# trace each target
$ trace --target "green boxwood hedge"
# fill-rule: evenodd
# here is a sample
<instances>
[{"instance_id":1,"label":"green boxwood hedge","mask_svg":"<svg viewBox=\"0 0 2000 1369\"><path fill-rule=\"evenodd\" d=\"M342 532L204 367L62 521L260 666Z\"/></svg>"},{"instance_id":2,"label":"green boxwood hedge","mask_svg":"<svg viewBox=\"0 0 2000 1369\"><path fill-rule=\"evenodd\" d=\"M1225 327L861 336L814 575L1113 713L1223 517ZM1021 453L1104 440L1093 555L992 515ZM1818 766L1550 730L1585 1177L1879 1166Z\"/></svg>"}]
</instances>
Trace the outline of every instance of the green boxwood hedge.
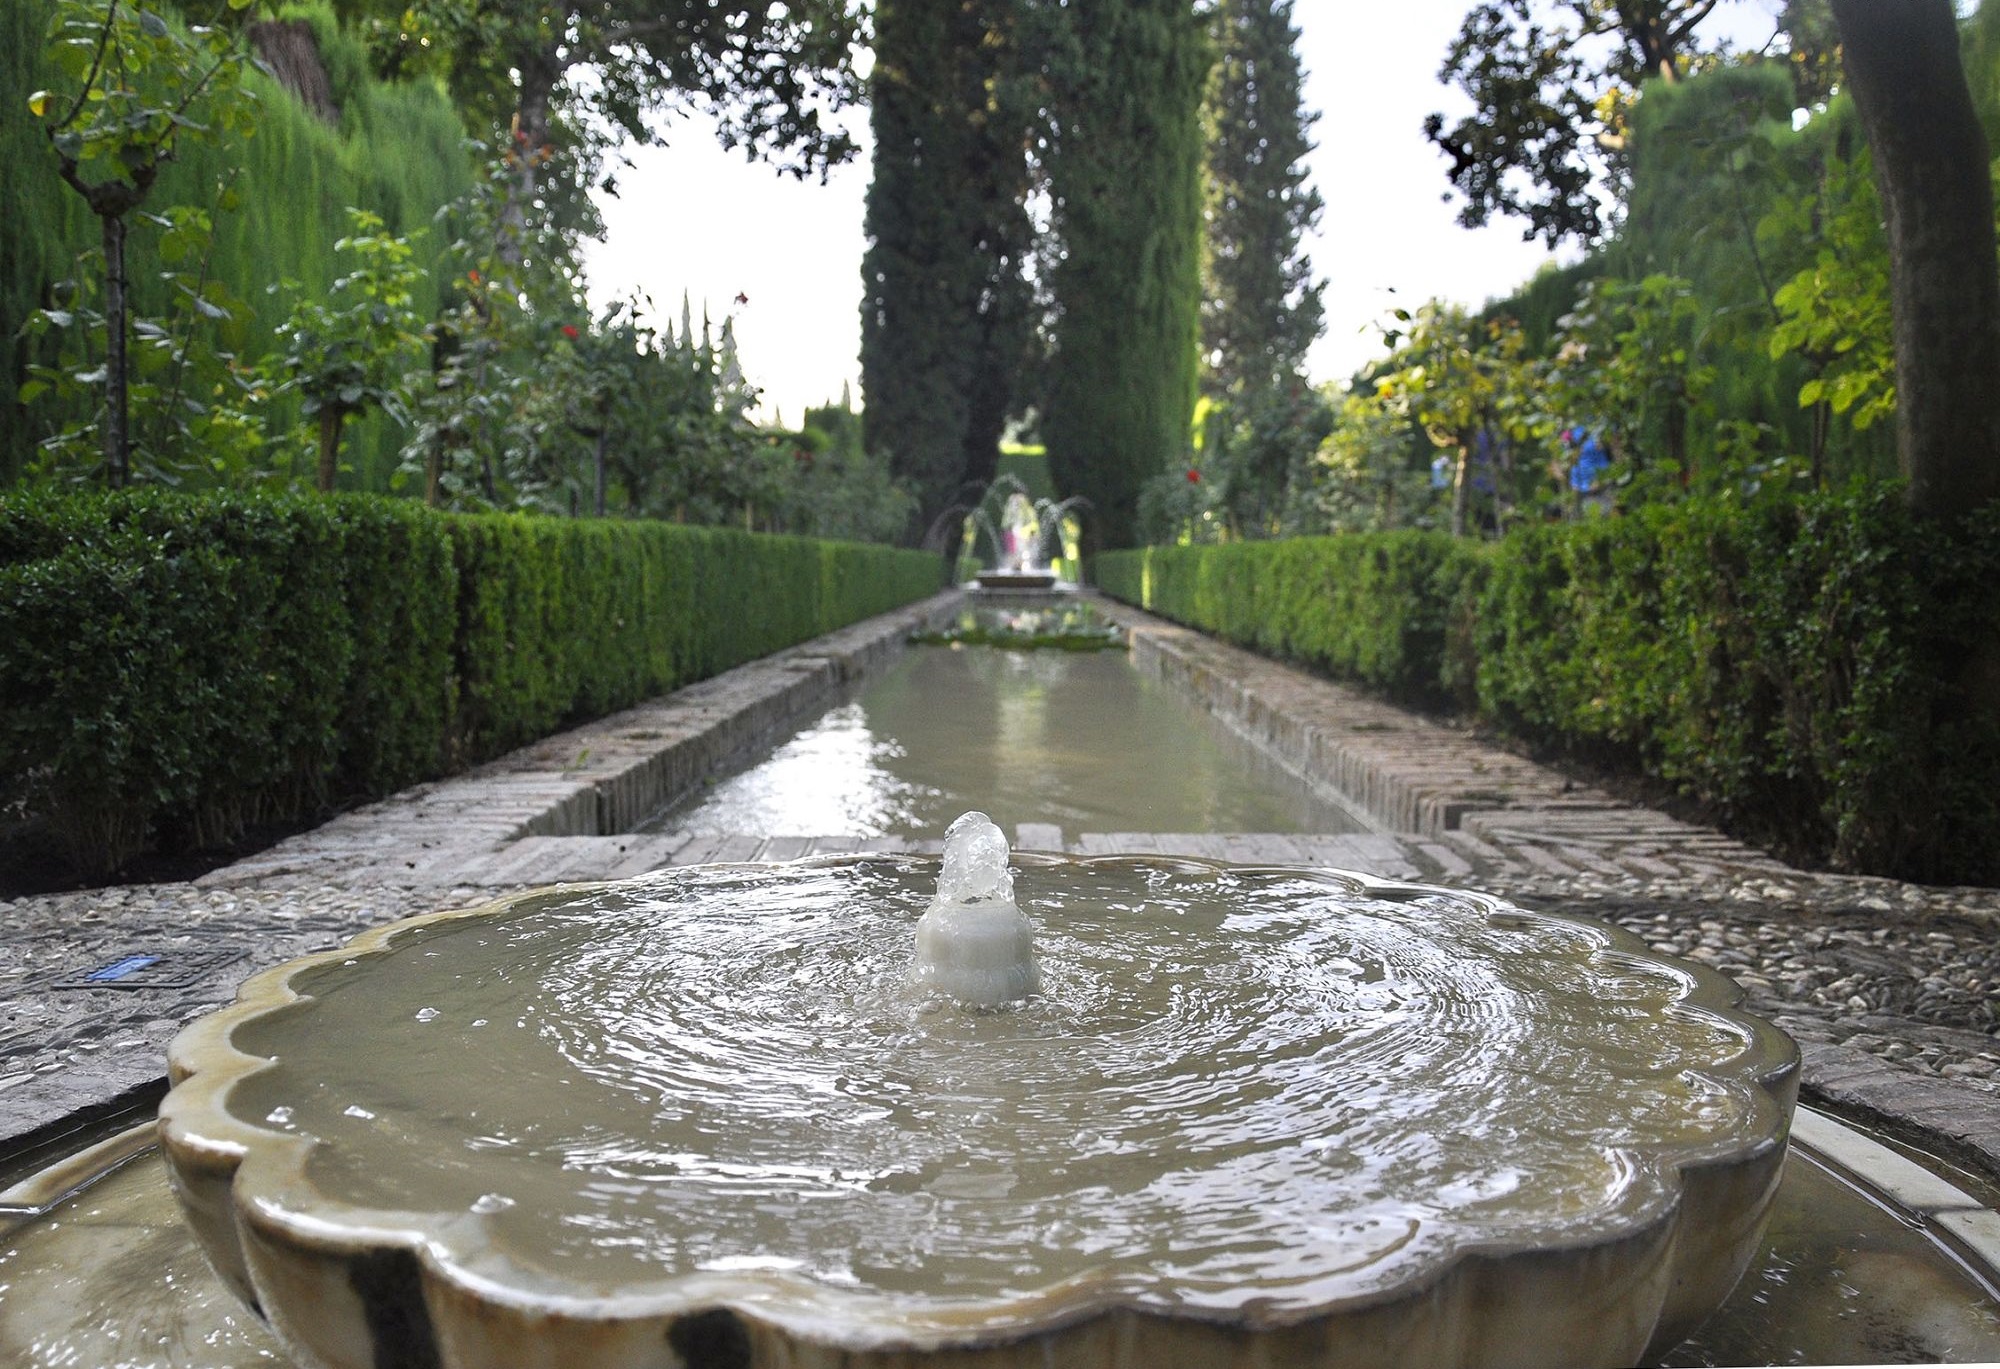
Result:
<instances>
[{"instance_id":1,"label":"green boxwood hedge","mask_svg":"<svg viewBox=\"0 0 2000 1369\"><path fill-rule=\"evenodd\" d=\"M1526 528L1497 543L1464 543L1436 533L1406 532L1109 553L1096 559L1093 576L1105 592L1238 643L1423 706L1454 705L1538 747L1647 772L1712 805L1731 829L1800 860L1908 878L1990 884L2000 879L2000 748L1990 697L2000 686L2000 509L1945 530L1913 521L1890 488L1880 486L1790 501L1696 501L1645 508L1620 518ZM1977 707L1967 692L1984 689L1990 702Z\"/></svg>"},{"instance_id":2,"label":"green boxwood hedge","mask_svg":"<svg viewBox=\"0 0 2000 1369\"><path fill-rule=\"evenodd\" d=\"M936 591L942 565L928 553L664 524L439 514L387 498L240 495L64 495L41 492L0 497L0 803L14 819L43 819L80 869L103 874L149 846L186 850L228 841L254 823L299 821L337 803L388 793Z\"/></svg>"}]
</instances>

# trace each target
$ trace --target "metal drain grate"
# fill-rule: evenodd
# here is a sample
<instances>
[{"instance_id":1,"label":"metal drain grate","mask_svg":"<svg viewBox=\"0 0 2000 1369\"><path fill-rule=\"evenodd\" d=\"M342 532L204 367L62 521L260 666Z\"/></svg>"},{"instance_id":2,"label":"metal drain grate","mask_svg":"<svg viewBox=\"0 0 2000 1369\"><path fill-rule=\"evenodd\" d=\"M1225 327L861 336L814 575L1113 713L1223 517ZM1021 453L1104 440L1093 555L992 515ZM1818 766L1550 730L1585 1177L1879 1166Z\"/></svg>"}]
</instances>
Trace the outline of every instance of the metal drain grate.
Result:
<instances>
[{"instance_id":1,"label":"metal drain grate","mask_svg":"<svg viewBox=\"0 0 2000 1369\"><path fill-rule=\"evenodd\" d=\"M189 987L215 970L247 957L247 950L238 948L200 952L135 952L83 972L58 979L50 986L57 989L160 989Z\"/></svg>"}]
</instances>

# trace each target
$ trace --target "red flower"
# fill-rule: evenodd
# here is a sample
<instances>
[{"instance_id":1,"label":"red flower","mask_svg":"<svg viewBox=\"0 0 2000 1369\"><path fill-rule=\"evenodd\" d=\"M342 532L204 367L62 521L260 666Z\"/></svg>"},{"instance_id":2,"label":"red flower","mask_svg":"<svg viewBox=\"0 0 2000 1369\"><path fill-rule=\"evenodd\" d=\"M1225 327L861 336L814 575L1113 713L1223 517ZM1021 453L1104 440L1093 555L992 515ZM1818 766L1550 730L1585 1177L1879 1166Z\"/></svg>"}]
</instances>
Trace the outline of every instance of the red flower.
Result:
<instances>
[{"instance_id":1,"label":"red flower","mask_svg":"<svg viewBox=\"0 0 2000 1369\"><path fill-rule=\"evenodd\" d=\"M1201 477L1197 469L1189 468L1186 472L1186 479L1191 484L1199 484Z\"/></svg>"},{"instance_id":2,"label":"red flower","mask_svg":"<svg viewBox=\"0 0 2000 1369\"><path fill-rule=\"evenodd\" d=\"M579 330L573 325L565 324L561 326L561 331L565 337L571 340L576 340L579 336Z\"/></svg>"},{"instance_id":3,"label":"red flower","mask_svg":"<svg viewBox=\"0 0 2000 1369\"><path fill-rule=\"evenodd\" d=\"M477 285L481 283L481 276L477 269L472 269L467 271L467 277L472 284Z\"/></svg>"}]
</instances>

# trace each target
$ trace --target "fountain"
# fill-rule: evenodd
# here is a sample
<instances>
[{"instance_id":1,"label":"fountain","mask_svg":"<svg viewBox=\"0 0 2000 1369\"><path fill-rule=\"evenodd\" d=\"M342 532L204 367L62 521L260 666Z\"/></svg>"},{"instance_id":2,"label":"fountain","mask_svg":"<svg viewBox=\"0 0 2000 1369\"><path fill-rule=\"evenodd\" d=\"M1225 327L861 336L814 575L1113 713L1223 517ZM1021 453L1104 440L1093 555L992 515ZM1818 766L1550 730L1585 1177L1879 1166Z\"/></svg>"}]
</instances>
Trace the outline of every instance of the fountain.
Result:
<instances>
[{"instance_id":1,"label":"fountain","mask_svg":"<svg viewBox=\"0 0 2000 1369\"><path fill-rule=\"evenodd\" d=\"M177 1193L214 1267L305 1365L892 1366L1346 1363L1392 1365L1630 1365L1676 1342L1723 1299L1755 1250L1776 1188L1796 1089L1796 1051L1779 1032L1737 1011L1734 985L1594 922L1520 910L1483 896L1344 874L1151 857L1010 856L998 829L975 813L952 824L943 859L883 855L671 870L620 884L541 891L399 924L250 979L236 1003L177 1037L160 1131Z\"/></svg>"},{"instance_id":2,"label":"fountain","mask_svg":"<svg viewBox=\"0 0 2000 1369\"><path fill-rule=\"evenodd\" d=\"M991 566L976 573L973 583L987 591L1040 591L1074 589L1060 581L1047 550L1054 545L1063 551L1067 560L1076 560L1075 550L1062 544L1075 541L1074 532L1067 532L1075 510L1089 502L1078 495L1062 501L1032 499L1025 485L1012 475L1002 475L982 496L965 518L965 545L968 553L976 547L979 532L984 532L993 558ZM1011 485L1001 504L997 527L985 507L1004 485Z\"/></svg>"},{"instance_id":3,"label":"fountain","mask_svg":"<svg viewBox=\"0 0 2000 1369\"><path fill-rule=\"evenodd\" d=\"M948 828L936 896L916 926L913 983L967 1004L994 1007L1026 999L1040 984L1034 960L1032 926L1015 902L1004 834L984 813L964 813Z\"/></svg>"}]
</instances>

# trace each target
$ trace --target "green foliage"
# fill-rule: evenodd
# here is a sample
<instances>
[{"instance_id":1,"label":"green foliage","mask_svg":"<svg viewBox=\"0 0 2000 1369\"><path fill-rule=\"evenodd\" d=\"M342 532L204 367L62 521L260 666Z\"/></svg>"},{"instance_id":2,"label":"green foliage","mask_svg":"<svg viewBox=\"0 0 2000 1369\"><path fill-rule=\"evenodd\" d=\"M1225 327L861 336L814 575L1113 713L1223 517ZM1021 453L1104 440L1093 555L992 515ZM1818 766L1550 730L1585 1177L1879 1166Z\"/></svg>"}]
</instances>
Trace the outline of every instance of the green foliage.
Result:
<instances>
[{"instance_id":1,"label":"green foliage","mask_svg":"<svg viewBox=\"0 0 2000 1369\"><path fill-rule=\"evenodd\" d=\"M134 216L162 267L156 280L167 289L163 315L127 315L128 478L144 483L227 482L240 479L260 458L261 434L242 409L254 392L253 372L239 361L249 306L210 273L216 238L208 210L177 204ZM18 400L56 419L56 427L38 441L26 473L36 480L75 483L102 481L107 475L103 452L110 321L103 307L104 274L102 249L88 249L78 257L74 276L51 284L52 306L31 312L20 333L33 351L53 347L51 362L28 361Z\"/></svg>"},{"instance_id":2,"label":"green foliage","mask_svg":"<svg viewBox=\"0 0 2000 1369\"><path fill-rule=\"evenodd\" d=\"M1201 463L1238 535L1269 535L1285 528L1301 453L1316 448L1330 421L1320 396L1305 384L1306 352L1323 329L1322 283L1316 283L1301 241L1315 225L1324 206L1305 169L1312 119L1302 107L1302 78L1289 0L1225 0L1212 15L1218 51L1204 106L1206 134L1202 326L1203 392L1213 408L1203 421Z\"/></svg>"},{"instance_id":3,"label":"green foliage","mask_svg":"<svg viewBox=\"0 0 2000 1369\"><path fill-rule=\"evenodd\" d=\"M1185 462L1196 395L1200 286L1200 101L1211 57L1202 22L1184 0L1107 0L1089 8L1087 21L1071 6L1049 60L1053 93L1049 161L1054 239L1060 250L1049 281L1058 302L1042 430L1060 489L1092 501L1092 531L1108 548L1132 544L1139 492L1149 478Z\"/></svg>"},{"instance_id":4,"label":"green foliage","mask_svg":"<svg viewBox=\"0 0 2000 1369\"><path fill-rule=\"evenodd\" d=\"M1203 548L1162 548L1098 557L1093 574L1106 591L1230 639L1420 703L1452 697L1490 723L1543 746L1642 766L1719 809L1733 829L1797 857L1895 877L1984 883L2000 877L2000 797L1993 792L2000 740L1959 692L1964 642L1993 640L2000 608L1987 588L2000 565L2000 516L1990 511L1947 533L1918 523L1888 484L1784 499L1713 496L1645 507L1624 518L1535 527L1485 546L1412 532Z\"/></svg>"},{"instance_id":5,"label":"green foliage","mask_svg":"<svg viewBox=\"0 0 2000 1369\"><path fill-rule=\"evenodd\" d=\"M1526 355L1523 335L1509 318L1478 324L1462 309L1433 301L1412 312L1398 309L1387 339L1395 350L1373 371L1374 398L1392 419L1417 427L1442 451L1451 468L1450 529L1455 536L1470 532L1475 518L1490 517L1494 530L1504 530L1539 479L1540 461L1520 459L1548 437L1554 426L1545 405L1542 370Z\"/></svg>"},{"instance_id":6,"label":"green foliage","mask_svg":"<svg viewBox=\"0 0 2000 1369\"><path fill-rule=\"evenodd\" d=\"M1039 446L1002 443L995 480L1000 481L1018 481L1033 500L1057 499L1056 486L1050 470L1046 448Z\"/></svg>"},{"instance_id":7,"label":"green foliage","mask_svg":"<svg viewBox=\"0 0 2000 1369\"><path fill-rule=\"evenodd\" d=\"M1251 648L1381 689L1407 701L1433 704L1443 698L1449 630L1457 596L1482 568L1485 554L1474 545L1434 532L1402 531L1388 534L1149 549L1100 555L1091 565L1095 582L1108 593Z\"/></svg>"},{"instance_id":8,"label":"green foliage","mask_svg":"<svg viewBox=\"0 0 2000 1369\"><path fill-rule=\"evenodd\" d=\"M1784 66L1766 62L1722 68L1673 86L1651 85L1632 111L1632 184L1620 240L1606 252L1608 273L1636 282L1659 274L1684 280L1694 307L1685 329L1697 364L1708 369L1707 419L1689 424L1685 458L1697 476L1724 463L1737 433L1753 429L1759 459L1798 458L1822 484L1836 484L1855 474L1886 475L1895 470L1888 428L1867 431L1819 406L1822 388L1813 382L1850 364L1836 359L1834 339L1811 319L1836 316L1844 326L1860 327L1866 305L1854 292L1873 274L1887 280L1887 254L1865 153L1849 100L1839 96L1796 131L1792 126L1794 86ZM1885 306L1879 336L1845 333L1856 356L1890 347ZM1795 328L1800 342L1774 346L1774 335Z\"/></svg>"},{"instance_id":9,"label":"green foliage","mask_svg":"<svg viewBox=\"0 0 2000 1369\"><path fill-rule=\"evenodd\" d=\"M877 6L870 114L875 146L866 213L861 354L866 446L918 495L919 506L909 534L919 538L951 507L994 477L997 440L1015 404L1034 320L1025 271L1032 232L1025 206L1029 182L1027 132L1035 114L1033 66L1021 49L1026 0L988 0L951 6L891 0Z\"/></svg>"},{"instance_id":10,"label":"green foliage","mask_svg":"<svg viewBox=\"0 0 2000 1369\"><path fill-rule=\"evenodd\" d=\"M807 409L800 433L773 437L779 461L774 520L779 530L800 535L841 540L892 542L902 537L916 510L916 500L891 474L886 464L863 446L863 417L843 402Z\"/></svg>"},{"instance_id":11,"label":"green foliage","mask_svg":"<svg viewBox=\"0 0 2000 1369\"><path fill-rule=\"evenodd\" d=\"M1331 428L1320 445L1302 495L1310 501L1310 513L1295 514L1294 522L1321 531L1387 531L1420 524L1430 516L1433 506L1426 455L1418 449L1420 435L1374 391L1345 395L1332 416Z\"/></svg>"},{"instance_id":12,"label":"green foliage","mask_svg":"<svg viewBox=\"0 0 2000 1369\"><path fill-rule=\"evenodd\" d=\"M156 321L170 340L196 330L189 367L216 361L198 386L185 376L181 397L235 405L231 365L253 367L289 311L289 299L269 292L279 281L298 281L307 292L323 291L339 273L333 245L348 233L348 206L375 211L391 234L411 235L472 181L463 128L443 92L430 82L386 83L367 75L323 8L293 10L309 19L337 79L339 125L324 122L260 70L245 71L242 86L257 97L256 135L219 142L181 141L160 173L149 205L167 224L135 219L129 249L133 317ZM61 366L64 346L82 357L90 296L67 335L17 336L22 324L43 307L65 307L56 283L80 279L76 262L100 237L91 214L61 182L54 151L32 118L16 118L33 91L51 86L58 75L42 57L42 40L55 7L51 0L11 0L0 11L0 202L10 230L0 236L0 334L11 344L10 389L30 378L30 365ZM166 447L165 472L188 484L221 484L269 478L203 420L184 444L135 405L134 439ZM91 422L91 408L44 392L32 404L0 403L0 485L24 474L42 437ZM386 489L401 440L391 425L373 418L356 424L346 443L363 488ZM194 211L209 217L213 236L173 262L171 244ZM225 322L188 313L186 288L197 280L232 316ZM427 318L437 310L437 274L419 286L416 307ZM135 336L139 381L162 350ZM445 246L441 238L421 263Z\"/></svg>"},{"instance_id":13,"label":"green foliage","mask_svg":"<svg viewBox=\"0 0 2000 1369\"><path fill-rule=\"evenodd\" d=\"M304 440L315 454L321 492L333 490L342 433L346 420L378 408L400 422L406 418L406 374L421 339L414 298L425 278L408 239L385 233L379 216L364 210L349 210L352 232L334 244L347 270L331 284L324 298L299 298L280 332L268 368L281 379L278 392L300 395L300 415L318 428Z\"/></svg>"},{"instance_id":14,"label":"green foliage","mask_svg":"<svg viewBox=\"0 0 2000 1369\"><path fill-rule=\"evenodd\" d=\"M1595 191L1622 145L1628 113L1641 83L1651 79L1677 80L1700 59L1694 32L1715 6L1712 0L1484 0L1471 6L1440 71L1440 80L1458 86L1475 110L1447 130L1443 114L1429 115L1424 132L1451 160L1449 179L1465 200L1459 219L1467 226L1483 225L1498 213L1526 219L1525 235L1555 245L1567 236L1593 242L1606 226Z\"/></svg>"},{"instance_id":15,"label":"green foliage","mask_svg":"<svg viewBox=\"0 0 2000 1369\"><path fill-rule=\"evenodd\" d=\"M188 849L231 839L250 823L307 819L333 803L374 796L491 756L572 720L598 715L934 591L941 571L936 557L881 548L639 523L445 515L369 497L61 495L44 491L0 500L0 717L0 804L46 823L81 869L102 874L148 846Z\"/></svg>"},{"instance_id":16,"label":"green foliage","mask_svg":"<svg viewBox=\"0 0 2000 1369\"><path fill-rule=\"evenodd\" d=\"M246 137L255 129L254 100L240 82L245 58L238 33L211 25L176 26L149 9L115 0L102 9L91 0L57 0L43 56L53 72L52 86L29 94L26 105L49 141L60 178L98 221L102 248L96 260L102 310L90 312L103 347L102 361L85 371L73 365L57 369L75 391L97 385L103 396L93 427L103 456L102 477L111 487L123 487L132 476L130 341L133 333L126 248L129 218L149 200L163 165L175 159L183 143ZM196 290L192 306L223 313ZM253 0L229 0L229 9L247 8Z\"/></svg>"},{"instance_id":17,"label":"green foliage","mask_svg":"<svg viewBox=\"0 0 2000 1369\"><path fill-rule=\"evenodd\" d=\"M1716 371L1701 356L1703 309L1686 280L1656 274L1635 282L1604 276L1585 286L1576 311L1565 319L1557 339L1545 393L1554 413L1583 424L1609 443L1626 476L1649 472L1671 484L1687 485L1691 480L1689 433L1703 415Z\"/></svg>"},{"instance_id":18,"label":"green foliage","mask_svg":"<svg viewBox=\"0 0 2000 1369\"><path fill-rule=\"evenodd\" d=\"M1772 228L1818 239L1811 263L1778 287L1773 299L1781 318L1769 337L1770 356L1800 355L1812 369L1812 376L1798 389L1801 408L1825 403L1835 415L1847 415L1855 431L1863 431L1895 411L1895 384L1888 253L1869 158L1865 153L1829 165L1818 200L1796 200L1773 212Z\"/></svg>"}]
</instances>

